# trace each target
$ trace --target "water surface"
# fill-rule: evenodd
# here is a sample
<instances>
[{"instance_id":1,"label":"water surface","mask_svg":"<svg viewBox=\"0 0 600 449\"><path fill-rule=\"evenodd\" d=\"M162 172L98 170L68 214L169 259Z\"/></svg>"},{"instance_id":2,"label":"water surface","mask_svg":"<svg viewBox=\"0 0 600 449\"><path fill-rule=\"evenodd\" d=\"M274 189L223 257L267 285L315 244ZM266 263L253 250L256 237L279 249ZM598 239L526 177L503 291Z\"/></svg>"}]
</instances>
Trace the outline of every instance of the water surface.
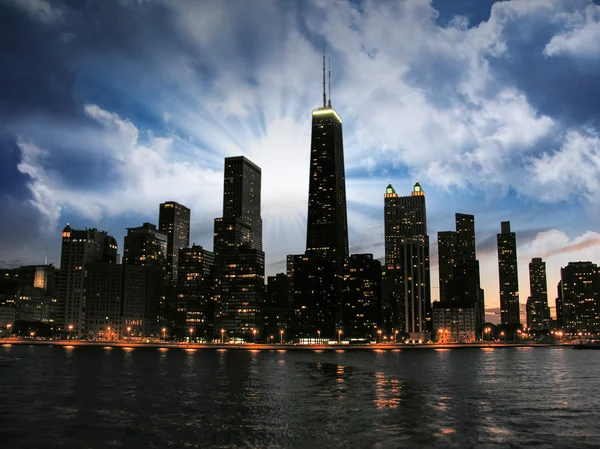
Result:
<instances>
[{"instance_id":1,"label":"water surface","mask_svg":"<svg viewBox=\"0 0 600 449\"><path fill-rule=\"evenodd\" d=\"M392 352L230 351L168 349L74 348L14 345L0 348L0 356L20 357L22 361L0 369L0 446L4 448L201 448L213 447L376 448L414 447L499 448L600 447L600 351L577 351L566 348L464 349L454 350L409 350Z\"/></svg>"}]
</instances>

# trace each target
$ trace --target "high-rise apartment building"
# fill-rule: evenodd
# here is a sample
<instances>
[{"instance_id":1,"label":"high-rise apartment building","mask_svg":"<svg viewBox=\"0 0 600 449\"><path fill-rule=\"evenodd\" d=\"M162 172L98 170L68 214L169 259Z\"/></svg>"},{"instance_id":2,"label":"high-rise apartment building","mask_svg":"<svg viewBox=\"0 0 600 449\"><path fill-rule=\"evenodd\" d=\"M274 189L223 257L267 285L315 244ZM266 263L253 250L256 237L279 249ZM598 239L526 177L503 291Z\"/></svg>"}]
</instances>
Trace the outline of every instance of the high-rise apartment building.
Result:
<instances>
[{"instance_id":1,"label":"high-rise apartment building","mask_svg":"<svg viewBox=\"0 0 600 449\"><path fill-rule=\"evenodd\" d=\"M285 336L289 336L291 329L290 327L292 315L292 304L290 298L290 285L288 277L285 273L279 273L275 276L269 276L267 280L267 287L264 308L264 326L263 339L268 342L273 341L279 336L282 330Z\"/></svg>"},{"instance_id":2,"label":"high-rise apartment building","mask_svg":"<svg viewBox=\"0 0 600 449\"><path fill-rule=\"evenodd\" d=\"M124 240L124 245L123 264L128 265L153 266L160 266L166 269L167 259L167 234L159 231L153 223L144 223L141 227L127 228L127 234Z\"/></svg>"},{"instance_id":3,"label":"high-rise apartment building","mask_svg":"<svg viewBox=\"0 0 600 449\"><path fill-rule=\"evenodd\" d=\"M178 279L178 266L179 250L189 246L190 230L190 209L174 201L171 201L160 204L159 215L159 230L167 236L167 250L166 254L167 270L167 276L170 282L176 283Z\"/></svg>"},{"instance_id":4,"label":"high-rise apartment building","mask_svg":"<svg viewBox=\"0 0 600 449\"><path fill-rule=\"evenodd\" d=\"M429 238L427 231L425 193L417 181L410 196L398 196L391 184L387 186L384 198L384 221L387 301L391 314L391 332L399 331L407 334L410 340L425 340L429 339L431 314L430 283Z\"/></svg>"},{"instance_id":5,"label":"high-rise apartment building","mask_svg":"<svg viewBox=\"0 0 600 449\"><path fill-rule=\"evenodd\" d=\"M241 156L225 158L224 182L223 217L215 219L214 241L215 273L215 291L214 295L215 307L215 331L220 338L223 329L224 337L252 341L257 333L262 333L263 328L264 274L264 253L262 249L261 188L261 169L247 158Z\"/></svg>"},{"instance_id":6,"label":"high-rise apartment building","mask_svg":"<svg viewBox=\"0 0 600 449\"><path fill-rule=\"evenodd\" d=\"M440 302L435 304L433 310L433 318L434 326L445 326L441 328L435 328L435 336L439 340L441 336L439 331L444 332L444 341L470 341L472 335L480 335L485 318L483 291L480 286L480 275L479 262L476 257L476 246L474 216L469 214L457 213L455 217L455 231L443 231L438 233L438 253ZM454 326L448 326L448 321L454 322Z\"/></svg>"},{"instance_id":7,"label":"high-rise apartment building","mask_svg":"<svg viewBox=\"0 0 600 449\"><path fill-rule=\"evenodd\" d=\"M380 261L374 259L372 254L351 254L346 263L344 273L343 302L343 331L346 338L371 341L378 337L378 331L382 330L383 309L382 302L382 269Z\"/></svg>"},{"instance_id":8,"label":"high-rise apartment building","mask_svg":"<svg viewBox=\"0 0 600 449\"><path fill-rule=\"evenodd\" d=\"M533 258L529 265L530 293L526 306L527 314L527 327L534 332L548 331L550 324L550 310L548 304L546 273L546 265L541 258Z\"/></svg>"},{"instance_id":9,"label":"high-rise apartment building","mask_svg":"<svg viewBox=\"0 0 600 449\"><path fill-rule=\"evenodd\" d=\"M214 280L213 276L215 259L213 253L197 245L179 250L179 278L177 282L177 311L178 321L186 333L191 329L194 337L208 341L212 340L214 333L213 321L214 317Z\"/></svg>"},{"instance_id":10,"label":"high-rise apartment building","mask_svg":"<svg viewBox=\"0 0 600 449\"><path fill-rule=\"evenodd\" d=\"M122 280L123 266L114 263L100 262L96 262L85 265L85 291L84 296L86 305L85 324L85 333L88 338L120 339L123 335L122 316L122 301L123 285Z\"/></svg>"},{"instance_id":11,"label":"high-rise apartment building","mask_svg":"<svg viewBox=\"0 0 600 449\"><path fill-rule=\"evenodd\" d=\"M516 235L511 230L509 221L501 222L501 232L497 236L500 295L501 319L502 325L520 325L520 320L519 292L518 281L517 248L516 241Z\"/></svg>"},{"instance_id":12,"label":"high-rise apartment building","mask_svg":"<svg viewBox=\"0 0 600 449\"><path fill-rule=\"evenodd\" d=\"M600 331L600 271L597 265L591 262L571 262L561 269L561 299L562 317L565 335L586 336Z\"/></svg>"},{"instance_id":13,"label":"high-rise apartment building","mask_svg":"<svg viewBox=\"0 0 600 449\"><path fill-rule=\"evenodd\" d=\"M117 255L117 245L116 240L105 232L95 229L73 230L68 223L62 232L61 264L59 280L58 301L61 309L64 304L64 331L68 331L72 337L85 335L85 314L86 308L85 285L85 271L86 265L95 262L116 263Z\"/></svg>"}]
</instances>

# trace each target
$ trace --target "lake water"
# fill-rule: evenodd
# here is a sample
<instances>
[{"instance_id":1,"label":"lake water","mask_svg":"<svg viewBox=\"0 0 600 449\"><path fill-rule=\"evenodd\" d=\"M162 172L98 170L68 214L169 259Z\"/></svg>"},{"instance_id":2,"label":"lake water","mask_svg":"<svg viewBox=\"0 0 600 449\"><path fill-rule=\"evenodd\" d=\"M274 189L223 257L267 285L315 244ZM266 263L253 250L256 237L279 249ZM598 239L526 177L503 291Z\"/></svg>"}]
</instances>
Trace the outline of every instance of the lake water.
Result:
<instances>
[{"instance_id":1,"label":"lake water","mask_svg":"<svg viewBox=\"0 0 600 449\"><path fill-rule=\"evenodd\" d=\"M393 352L234 351L186 350L74 348L17 345L0 347L0 356L21 357L19 362L0 368L0 448L219 448L242 447L347 448L441 447L472 448L596 448L600 447L600 351L578 351L568 348L409 350Z\"/></svg>"}]
</instances>

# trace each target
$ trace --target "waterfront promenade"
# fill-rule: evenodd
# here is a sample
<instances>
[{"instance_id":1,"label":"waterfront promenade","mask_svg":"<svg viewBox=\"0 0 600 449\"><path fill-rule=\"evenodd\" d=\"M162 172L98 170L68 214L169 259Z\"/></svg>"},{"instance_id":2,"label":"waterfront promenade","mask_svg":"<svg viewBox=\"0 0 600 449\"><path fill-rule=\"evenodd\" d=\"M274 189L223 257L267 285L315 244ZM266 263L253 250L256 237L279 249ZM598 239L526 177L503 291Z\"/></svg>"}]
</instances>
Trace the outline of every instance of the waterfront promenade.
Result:
<instances>
[{"instance_id":1,"label":"waterfront promenade","mask_svg":"<svg viewBox=\"0 0 600 449\"><path fill-rule=\"evenodd\" d=\"M428 344L392 344L388 343L374 344L301 344L281 343L265 344L261 343L231 344L217 344L174 342L111 341L55 340L7 339L1 339L2 344L79 347L128 348L157 348L195 350L271 350L326 351L365 351L432 350L441 350L479 348L519 348L558 347L569 346L569 344L543 344L526 342L514 343L488 342L443 344L432 343Z\"/></svg>"}]
</instances>

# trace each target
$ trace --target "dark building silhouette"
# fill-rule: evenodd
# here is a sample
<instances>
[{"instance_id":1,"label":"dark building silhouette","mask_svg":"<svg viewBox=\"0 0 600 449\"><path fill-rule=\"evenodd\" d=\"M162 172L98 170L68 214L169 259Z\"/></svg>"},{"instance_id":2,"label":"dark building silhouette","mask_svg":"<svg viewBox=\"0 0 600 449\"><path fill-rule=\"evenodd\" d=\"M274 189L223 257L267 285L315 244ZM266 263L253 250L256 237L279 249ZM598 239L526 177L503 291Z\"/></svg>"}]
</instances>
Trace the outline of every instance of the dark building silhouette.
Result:
<instances>
[{"instance_id":1,"label":"dark building silhouette","mask_svg":"<svg viewBox=\"0 0 600 449\"><path fill-rule=\"evenodd\" d=\"M158 231L155 225L151 223L144 223L141 227L127 228L127 234L124 239L124 243L123 264L128 265L153 266L160 266L166 269L167 261L167 236L165 233Z\"/></svg>"},{"instance_id":2,"label":"dark building silhouette","mask_svg":"<svg viewBox=\"0 0 600 449\"><path fill-rule=\"evenodd\" d=\"M439 277L439 298L441 303L446 305L452 302L454 295L454 275L456 251L456 232L452 231L443 231L438 233L438 255Z\"/></svg>"},{"instance_id":3,"label":"dark building silhouette","mask_svg":"<svg viewBox=\"0 0 600 449\"><path fill-rule=\"evenodd\" d=\"M519 295L518 278L516 234L510 230L510 221L501 222L501 232L497 236L498 257L499 269L500 301L501 313L501 321L503 325L520 325L520 319Z\"/></svg>"},{"instance_id":4,"label":"dark building silhouette","mask_svg":"<svg viewBox=\"0 0 600 449\"><path fill-rule=\"evenodd\" d=\"M306 251L304 255L288 255L288 274L292 291L292 300L294 313L292 324L294 336L301 338L335 338L342 325L342 307L343 271L349 252L342 123L341 116L332 108L331 99L327 100L325 89L325 62L323 62L323 106L312 111L312 128L310 156Z\"/></svg>"},{"instance_id":5,"label":"dark building silhouette","mask_svg":"<svg viewBox=\"0 0 600 449\"><path fill-rule=\"evenodd\" d=\"M85 326L85 333L88 338L96 338L119 339L123 336L122 317L122 300L123 286L122 279L123 269L122 265L104 262L96 262L85 265L85 291L84 296L86 305Z\"/></svg>"},{"instance_id":6,"label":"dark building silhouette","mask_svg":"<svg viewBox=\"0 0 600 449\"><path fill-rule=\"evenodd\" d=\"M600 272L597 265L590 262L571 262L561 269L561 302L563 326L566 335L581 335L585 336L600 331Z\"/></svg>"},{"instance_id":7,"label":"dark building silhouette","mask_svg":"<svg viewBox=\"0 0 600 449\"><path fill-rule=\"evenodd\" d=\"M331 260L336 267L338 274L342 272L345 260L348 256L349 252L344 160L342 124L341 118L331 105L331 98L327 104L324 90L322 107L312 112L312 126L308 208L306 251Z\"/></svg>"},{"instance_id":8,"label":"dark building silhouette","mask_svg":"<svg viewBox=\"0 0 600 449\"><path fill-rule=\"evenodd\" d=\"M563 303L563 292L562 281L559 281L557 285L557 296L555 301L556 315L556 324L557 328L564 329Z\"/></svg>"},{"instance_id":9,"label":"dark building silhouette","mask_svg":"<svg viewBox=\"0 0 600 449\"><path fill-rule=\"evenodd\" d=\"M124 326L131 328L129 335L138 336L160 336L162 327L168 323L166 298L168 281L166 276L167 262L167 235L159 231L152 223L144 223L141 227L127 228L127 234L124 239L123 308Z\"/></svg>"},{"instance_id":10,"label":"dark building silhouette","mask_svg":"<svg viewBox=\"0 0 600 449\"><path fill-rule=\"evenodd\" d=\"M337 338L337 330L341 328L340 305L338 301L338 293L336 283L336 267L330 259L314 254L307 253L303 255L287 255L287 273L290 280L290 287L293 308L292 329L292 335L287 337L294 337L300 339L314 339L319 337L329 339Z\"/></svg>"},{"instance_id":11,"label":"dark building silhouette","mask_svg":"<svg viewBox=\"0 0 600 449\"><path fill-rule=\"evenodd\" d=\"M343 304L343 332L347 339L372 340L377 338L377 332L382 329L383 308L382 303L382 269L380 261L373 259L373 254L352 254L346 261L344 273Z\"/></svg>"},{"instance_id":12,"label":"dark building silhouette","mask_svg":"<svg viewBox=\"0 0 600 449\"><path fill-rule=\"evenodd\" d=\"M474 215L458 213L455 216L455 231L444 231L438 233L438 254L439 276L440 302L434 304L433 317L435 336L438 340L455 342L464 341L470 341L480 335L481 329L485 320L484 299L483 291L480 286L480 273L479 262L476 257L476 248Z\"/></svg>"},{"instance_id":13,"label":"dark building silhouette","mask_svg":"<svg viewBox=\"0 0 600 449\"><path fill-rule=\"evenodd\" d=\"M275 341L280 335L280 331L283 330L286 337L290 335L291 329L290 325L293 311L290 296L290 285L288 277L285 273L279 273L275 276L269 276L267 279L267 285L264 309L264 325L263 340L268 341Z\"/></svg>"},{"instance_id":14,"label":"dark building silhouette","mask_svg":"<svg viewBox=\"0 0 600 449\"><path fill-rule=\"evenodd\" d=\"M214 280L213 276L215 259L213 253L196 244L189 248L180 248L178 257L179 265L178 271L179 275L176 288L177 296L177 323L185 335L192 329L192 336L207 341L211 341L214 335Z\"/></svg>"},{"instance_id":15,"label":"dark building silhouette","mask_svg":"<svg viewBox=\"0 0 600 449\"><path fill-rule=\"evenodd\" d=\"M96 262L117 263L117 245L116 240L105 232L95 229L73 230L68 223L62 232L61 264L58 296L59 310L64 307L64 325L63 332L68 332L72 337L85 335L85 313L86 307L85 286L85 266L91 263Z\"/></svg>"},{"instance_id":16,"label":"dark building silhouette","mask_svg":"<svg viewBox=\"0 0 600 449\"><path fill-rule=\"evenodd\" d=\"M261 169L245 157L225 158L224 182L223 217L215 219L214 244L215 268L215 292L214 296L215 306L215 332L220 337L223 329L223 337L252 341L255 337L255 333L261 333L263 329L264 277L264 253L262 249L262 219L260 214L261 178Z\"/></svg>"},{"instance_id":17,"label":"dark building silhouette","mask_svg":"<svg viewBox=\"0 0 600 449\"><path fill-rule=\"evenodd\" d=\"M167 277L169 281L175 283L178 279L178 266L179 250L189 246L190 224L190 209L174 201L170 201L160 204L159 212L159 230L167 236L167 250L166 254L167 270Z\"/></svg>"},{"instance_id":18,"label":"dark building silhouette","mask_svg":"<svg viewBox=\"0 0 600 449\"><path fill-rule=\"evenodd\" d=\"M386 278L386 301L385 308L389 310L392 329L387 329L388 333L398 331L408 334L411 340L428 340L431 329L430 270L429 251L429 238L427 234L425 194L417 181L410 196L399 197L390 183L384 196L384 218Z\"/></svg>"},{"instance_id":19,"label":"dark building silhouette","mask_svg":"<svg viewBox=\"0 0 600 449\"><path fill-rule=\"evenodd\" d=\"M527 314L527 326L531 331L536 332L548 331L550 324L550 310L548 304L546 273L546 265L541 258L533 258L529 265L530 293L526 306Z\"/></svg>"}]
</instances>

